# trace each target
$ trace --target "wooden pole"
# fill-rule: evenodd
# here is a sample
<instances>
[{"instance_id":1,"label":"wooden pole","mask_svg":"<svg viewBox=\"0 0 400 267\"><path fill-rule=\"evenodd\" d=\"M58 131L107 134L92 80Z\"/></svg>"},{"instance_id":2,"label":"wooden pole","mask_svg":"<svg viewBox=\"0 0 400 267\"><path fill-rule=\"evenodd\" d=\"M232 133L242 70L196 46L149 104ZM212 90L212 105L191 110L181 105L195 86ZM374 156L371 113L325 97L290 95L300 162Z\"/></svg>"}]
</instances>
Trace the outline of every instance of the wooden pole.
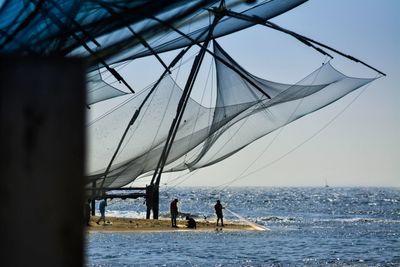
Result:
<instances>
[{"instance_id":1,"label":"wooden pole","mask_svg":"<svg viewBox=\"0 0 400 267\"><path fill-rule=\"evenodd\" d=\"M91 203L91 215L94 216L95 216L95 206L96 190L96 181L94 181L92 182L92 186Z\"/></svg>"}]
</instances>

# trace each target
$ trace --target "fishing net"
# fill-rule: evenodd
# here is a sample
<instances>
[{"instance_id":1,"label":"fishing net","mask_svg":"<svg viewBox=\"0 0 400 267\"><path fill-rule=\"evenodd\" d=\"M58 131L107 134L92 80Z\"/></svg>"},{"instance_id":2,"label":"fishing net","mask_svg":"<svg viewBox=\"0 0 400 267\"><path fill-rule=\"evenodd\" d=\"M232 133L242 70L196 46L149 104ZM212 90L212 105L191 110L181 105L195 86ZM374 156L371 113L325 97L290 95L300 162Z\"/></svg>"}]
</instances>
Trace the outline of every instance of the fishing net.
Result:
<instances>
[{"instance_id":1,"label":"fishing net","mask_svg":"<svg viewBox=\"0 0 400 267\"><path fill-rule=\"evenodd\" d=\"M165 172L188 170L193 170L214 164L230 156L256 140L279 128L328 105L373 80L349 77L339 72L328 62L295 84L278 83L262 79L247 72L226 53L218 44L214 42L217 84L215 104L213 107L204 107L193 99L189 100L164 168ZM106 115L96 120L88 127L87 174L91 181L97 181L97 186L112 187L121 187L133 181L141 175L150 175L155 169L160 158L171 123L176 114L176 109L183 91L168 74L160 82L144 105L142 111L134 124L130 127L126 136L105 180L101 179L121 137L133 114L142 102L150 88L133 97ZM232 70L226 63L234 67L236 71Z\"/></svg>"},{"instance_id":2,"label":"fishing net","mask_svg":"<svg viewBox=\"0 0 400 267\"><path fill-rule=\"evenodd\" d=\"M102 78L99 70L95 70L87 74L87 99L86 101L88 105L89 105L102 101L119 96L125 95L127 93L112 86L108 83L103 80Z\"/></svg>"}]
</instances>

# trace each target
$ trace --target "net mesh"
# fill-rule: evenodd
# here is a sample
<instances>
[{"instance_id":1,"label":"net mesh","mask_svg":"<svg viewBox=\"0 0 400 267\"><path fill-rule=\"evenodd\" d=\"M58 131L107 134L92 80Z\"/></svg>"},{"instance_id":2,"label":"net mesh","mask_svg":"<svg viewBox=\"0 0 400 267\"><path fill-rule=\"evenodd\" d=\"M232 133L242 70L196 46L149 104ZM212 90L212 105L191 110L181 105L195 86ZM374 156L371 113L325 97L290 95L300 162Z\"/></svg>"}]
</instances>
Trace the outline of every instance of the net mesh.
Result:
<instances>
[{"instance_id":1,"label":"net mesh","mask_svg":"<svg viewBox=\"0 0 400 267\"><path fill-rule=\"evenodd\" d=\"M256 77L245 70L228 55L218 44L214 41L214 53L223 61L216 59L217 84L215 105L211 107L204 107L192 99L189 100L166 163L164 172L187 170L193 170L214 164L230 156L256 140L279 128L328 105L373 80L348 77L338 71L328 62L295 84L278 83ZM144 174L151 175L158 162L172 121L175 116L178 103L183 91L170 76L165 76L147 102L134 125L130 128L118 154L104 182L98 179L98 186L111 187L124 186ZM114 111L91 124L88 131L89 137L87 174L93 180L102 177L120 138L132 115L144 98L145 93L132 98ZM223 62L229 62L241 75L231 69ZM257 85L257 89L252 83Z\"/></svg>"},{"instance_id":2,"label":"net mesh","mask_svg":"<svg viewBox=\"0 0 400 267\"><path fill-rule=\"evenodd\" d=\"M95 70L87 74L87 99L86 101L88 105L89 105L109 99L119 96L125 95L127 93L126 92L119 90L103 80L102 78L99 70Z\"/></svg>"}]
</instances>

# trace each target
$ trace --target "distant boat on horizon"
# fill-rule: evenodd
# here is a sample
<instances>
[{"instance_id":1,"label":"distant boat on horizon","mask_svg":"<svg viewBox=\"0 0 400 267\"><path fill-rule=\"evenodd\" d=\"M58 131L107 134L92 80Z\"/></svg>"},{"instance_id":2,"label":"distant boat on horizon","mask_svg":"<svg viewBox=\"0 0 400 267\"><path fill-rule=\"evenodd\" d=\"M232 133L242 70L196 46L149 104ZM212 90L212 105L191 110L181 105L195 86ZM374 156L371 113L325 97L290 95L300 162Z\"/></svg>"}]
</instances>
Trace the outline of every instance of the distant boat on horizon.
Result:
<instances>
[{"instance_id":1,"label":"distant boat on horizon","mask_svg":"<svg viewBox=\"0 0 400 267\"><path fill-rule=\"evenodd\" d=\"M326 178L325 180L325 187L328 188L329 186Z\"/></svg>"}]
</instances>

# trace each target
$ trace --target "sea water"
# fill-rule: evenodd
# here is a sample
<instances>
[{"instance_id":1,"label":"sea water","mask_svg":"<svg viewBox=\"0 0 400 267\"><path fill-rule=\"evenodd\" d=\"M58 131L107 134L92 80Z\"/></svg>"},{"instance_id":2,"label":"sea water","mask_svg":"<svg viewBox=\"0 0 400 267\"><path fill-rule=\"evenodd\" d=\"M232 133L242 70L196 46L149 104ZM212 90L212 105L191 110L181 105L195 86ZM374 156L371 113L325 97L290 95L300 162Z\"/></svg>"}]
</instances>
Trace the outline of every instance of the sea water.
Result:
<instances>
[{"instance_id":1,"label":"sea water","mask_svg":"<svg viewBox=\"0 0 400 267\"><path fill-rule=\"evenodd\" d=\"M179 198L179 211L192 214L196 220L215 220L213 207L217 199L226 207L250 221L268 227L270 231L204 231L129 233L110 233L92 232L86 236L86 266L319 266L323 265L338 266L400 266L400 189L392 188L265 188L255 187L253 188L228 188L218 192L211 188L183 188L165 189L160 192L160 205L161 217L167 217L169 210L169 202L175 198ZM106 215L145 218L145 205L142 198L134 200L109 200ZM225 209L223 218L228 221L240 220Z\"/></svg>"}]
</instances>

